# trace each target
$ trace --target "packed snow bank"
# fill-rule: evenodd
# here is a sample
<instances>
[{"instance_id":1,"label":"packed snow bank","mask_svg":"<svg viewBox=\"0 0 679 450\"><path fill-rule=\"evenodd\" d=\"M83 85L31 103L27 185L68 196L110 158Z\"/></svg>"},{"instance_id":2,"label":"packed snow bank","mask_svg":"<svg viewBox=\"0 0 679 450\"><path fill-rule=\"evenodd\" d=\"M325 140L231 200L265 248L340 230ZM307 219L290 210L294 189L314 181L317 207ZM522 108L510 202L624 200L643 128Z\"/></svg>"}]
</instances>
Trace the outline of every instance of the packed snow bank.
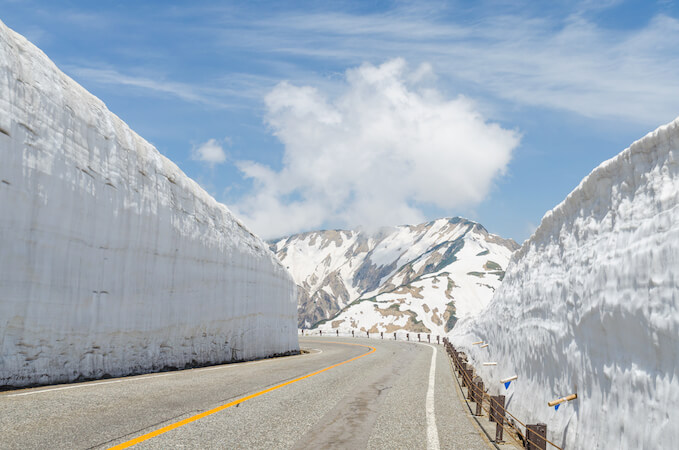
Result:
<instances>
[{"instance_id":1,"label":"packed snow bank","mask_svg":"<svg viewBox=\"0 0 679 450\"><path fill-rule=\"evenodd\" d=\"M244 228L225 206L218 203L84 89L62 73L41 51L0 22L0 385L18 386L66 381L260 357L298 350L296 323L296 291L294 281L263 242Z\"/></svg>"},{"instance_id":2,"label":"packed snow bank","mask_svg":"<svg viewBox=\"0 0 679 450\"><path fill-rule=\"evenodd\" d=\"M623 152L595 169L563 202L546 215L533 236L512 257L504 280L486 310L474 319L459 322L451 336L452 343L466 351L495 393L504 391L498 380L517 374L518 378L507 391L510 412L532 424L539 420L548 424L548 438L569 448L676 448L679 436L679 318L679 126L679 119L645 136ZM547 407L547 401L576 392L579 398L555 410ZM470 344L480 339L490 343L485 350ZM484 361L498 361L495 367L482 367Z\"/></svg>"}]
</instances>

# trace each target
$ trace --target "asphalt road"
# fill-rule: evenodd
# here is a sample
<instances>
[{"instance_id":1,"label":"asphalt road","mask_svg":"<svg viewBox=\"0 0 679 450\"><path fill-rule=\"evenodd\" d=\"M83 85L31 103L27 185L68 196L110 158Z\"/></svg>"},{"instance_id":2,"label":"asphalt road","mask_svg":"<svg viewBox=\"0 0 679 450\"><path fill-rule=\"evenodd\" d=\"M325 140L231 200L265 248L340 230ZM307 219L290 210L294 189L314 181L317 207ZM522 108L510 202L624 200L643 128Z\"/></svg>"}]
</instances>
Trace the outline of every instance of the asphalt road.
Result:
<instances>
[{"instance_id":1,"label":"asphalt road","mask_svg":"<svg viewBox=\"0 0 679 450\"><path fill-rule=\"evenodd\" d=\"M189 370L0 393L0 448L16 449L37 448L64 449L109 448L152 433L157 434L136 444L134 448L249 448L448 449L490 449L473 424L455 389L452 372L442 346L373 339L300 338L300 346L311 353L296 356ZM436 348L435 363L432 357Z\"/></svg>"}]
</instances>

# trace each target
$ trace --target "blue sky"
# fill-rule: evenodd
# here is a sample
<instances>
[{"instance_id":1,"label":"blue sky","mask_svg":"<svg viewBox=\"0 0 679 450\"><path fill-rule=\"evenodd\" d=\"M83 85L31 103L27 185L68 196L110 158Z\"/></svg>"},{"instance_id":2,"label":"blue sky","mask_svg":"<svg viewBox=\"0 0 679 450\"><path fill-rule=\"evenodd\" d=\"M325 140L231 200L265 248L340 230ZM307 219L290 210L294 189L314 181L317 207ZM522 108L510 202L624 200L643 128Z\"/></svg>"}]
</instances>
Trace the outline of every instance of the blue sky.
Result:
<instances>
[{"instance_id":1,"label":"blue sky","mask_svg":"<svg viewBox=\"0 0 679 450\"><path fill-rule=\"evenodd\" d=\"M41 48L58 67L106 103L109 108L265 238L314 229L397 224L460 215L479 221L492 232L521 241L529 236L547 211L559 203L592 169L650 131L679 116L679 7L674 1L591 1L515 2L496 0L465 2L227 2L77 2L0 1L0 20Z\"/></svg>"}]
</instances>

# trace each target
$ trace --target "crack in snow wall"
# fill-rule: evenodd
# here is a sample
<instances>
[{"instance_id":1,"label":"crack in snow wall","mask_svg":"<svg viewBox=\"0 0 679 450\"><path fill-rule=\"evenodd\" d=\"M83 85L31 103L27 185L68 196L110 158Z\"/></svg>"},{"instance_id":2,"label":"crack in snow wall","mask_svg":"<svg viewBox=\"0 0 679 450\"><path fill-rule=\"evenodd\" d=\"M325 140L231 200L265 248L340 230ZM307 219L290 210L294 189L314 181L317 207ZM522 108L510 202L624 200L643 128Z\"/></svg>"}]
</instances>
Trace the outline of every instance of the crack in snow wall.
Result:
<instances>
[{"instance_id":1,"label":"crack in snow wall","mask_svg":"<svg viewBox=\"0 0 679 450\"><path fill-rule=\"evenodd\" d=\"M533 236L512 257L504 281L484 312L474 319L460 321L451 334L451 342L468 353L482 377L491 384L491 394L507 393L509 411L527 423L546 422L550 439L569 448L674 448L679 440L679 348L679 172L679 118L640 139L616 157L601 164L555 209L547 213ZM547 401L577 392L578 400L561 405L558 411L548 407ZM505 391L498 380L517 374L519 378ZM470 344L480 339L490 344L484 349ZM481 366L484 361L497 361L497 366Z\"/></svg>"},{"instance_id":2,"label":"crack in snow wall","mask_svg":"<svg viewBox=\"0 0 679 450\"><path fill-rule=\"evenodd\" d=\"M0 287L0 386L19 386L61 382L247 359L298 351L296 324L296 287L291 277L261 240L248 231L235 217L112 113L97 99L61 72L41 51L0 22Z\"/></svg>"}]
</instances>

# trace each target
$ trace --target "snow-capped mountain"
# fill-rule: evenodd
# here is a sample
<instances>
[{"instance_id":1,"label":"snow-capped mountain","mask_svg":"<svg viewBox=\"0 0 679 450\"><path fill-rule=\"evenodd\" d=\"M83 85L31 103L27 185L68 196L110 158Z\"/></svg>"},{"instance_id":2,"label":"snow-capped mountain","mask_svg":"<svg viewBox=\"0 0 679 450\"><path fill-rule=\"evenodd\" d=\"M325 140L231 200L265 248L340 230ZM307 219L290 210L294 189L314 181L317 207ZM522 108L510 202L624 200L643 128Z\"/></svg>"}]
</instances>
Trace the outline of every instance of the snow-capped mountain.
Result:
<instances>
[{"instance_id":1,"label":"snow-capped mountain","mask_svg":"<svg viewBox=\"0 0 679 450\"><path fill-rule=\"evenodd\" d=\"M296 235L271 242L271 248L290 272L299 288L298 321L301 328L316 327L325 330L334 329L390 332L401 329L442 334L450 330L458 318L475 314L483 308L502 281L504 270L512 252L519 247L515 242L488 233L480 224L461 218L447 218L417 225L384 228L375 233L345 230L316 231Z\"/></svg>"},{"instance_id":2,"label":"snow-capped mountain","mask_svg":"<svg viewBox=\"0 0 679 450\"><path fill-rule=\"evenodd\" d=\"M546 214L533 236L513 255L504 281L484 312L474 318L460 321L451 334L454 345L466 351L492 392L506 394L510 412L527 423L546 422L549 439L564 448L676 449L679 441L679 409L675 406L679 396L679 186L679 118L633 143L630 147L593 170L564 201ZM577 392L577 400L563 404L558 410L548 407L547 402ZM499 380L515 374L519 377L506 391ZM488 347L473 346L475 341L486 341ZM484 361L495 361L497 365L483 366Z\"/></svg>"}]
</instances>

